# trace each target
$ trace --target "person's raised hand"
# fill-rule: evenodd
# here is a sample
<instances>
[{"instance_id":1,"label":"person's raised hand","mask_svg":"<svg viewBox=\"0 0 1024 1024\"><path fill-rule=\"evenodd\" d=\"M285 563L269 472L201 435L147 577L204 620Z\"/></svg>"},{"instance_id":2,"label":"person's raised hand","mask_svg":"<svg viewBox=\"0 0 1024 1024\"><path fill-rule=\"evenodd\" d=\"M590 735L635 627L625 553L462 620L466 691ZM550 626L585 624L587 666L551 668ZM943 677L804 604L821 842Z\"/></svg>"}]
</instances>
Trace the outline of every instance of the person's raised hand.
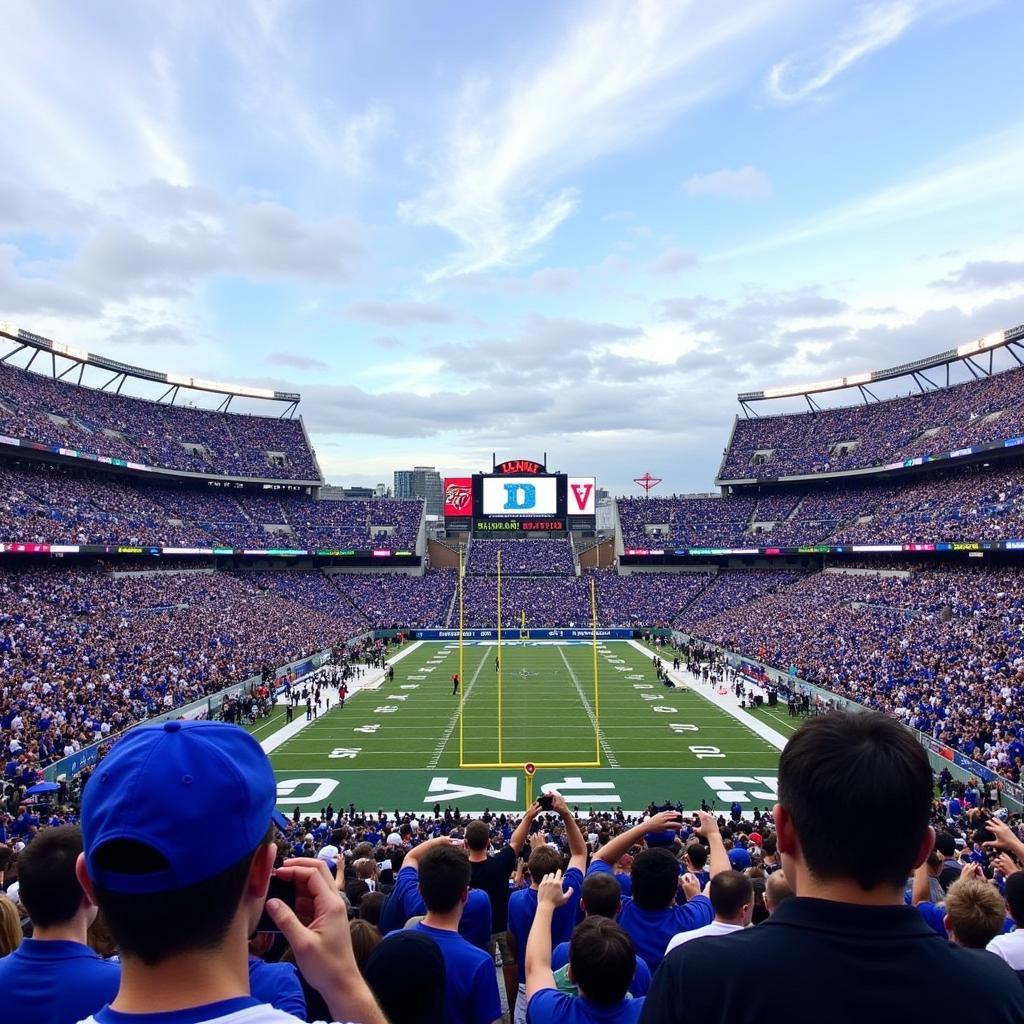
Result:
<instances>
[{"instance_id":1,"label":"person's raised hand","mask_svg":"<svg viewBox=\"0 0 1024 1024\"><path fill-rule=\"evenodd\" d=\"M694 874L687 872L679 877L679 887L686 897L687 901L691 900L700 893L700 881Z\"/></svg>"},{"instance_id":2,"label":"person's raised hand","mask_svg":"<svg viewBox=\"0 0 1024 1024\"><path fill-rule=\"evenodd\" d=\"M701 810L697 812L700 820L700 825L695 831L697 835L707 838L714 834L720 834L720 828L717 819L710 813Z\"/></svg>"},{"instance_id":3,"label":"person's raised hand","mask_svg":"<svg viewBox=\"0 0 1024 1024\"><path fill-rule=\"evenodd\" d=\"M680 813L674 810L668 810L659 812L648 818L644 823L645 830L648 832L656 832L670 830L677 830L681 829L683 824Z\"/></svg>"},{"instance_id":4,"label":"person's raised hand","mask_svg":"<svg viewBox=\"0 0 1024 1024\"><path fill-rule=\"evenodd\" d=\"M556 790L550 790L548 795L552 797L552 810L559 814L564 816L570 813L567 805L562 795Z\"/></svg>"},{"instance_id":5,"label":"person's raised hand","mask_svg":"<svg viewBox=\"0 0 1024 1024\"><path fill-rule=\"evenodd\" d=\"M301 973L313 987L322 992L336 985L340 971L350 966L356 970L351 943L351 934L346 905L339 897L325 861L313 858L291 858L276 873L278 878L296 883L295 911L280 899L267 900L266 910L294 952Z\"/></svg>"},{"instance_id":6,"label":"person's raised hand","mask_svg":"<svg viewBox=\"0 0 1024 1024\"><path fill-rule=\"evenodd\" d=\"M542 832L535 832L529 838L529 843L531 850L537 849L546 845L546 835Z\"/></svg>"},{"instance_id":7,"label":"person's raised hand","mask_svg":"<svg viewBox=\"0 0 1024 1024\"><path fill-rule=\"evenodd\" d=\"M546 874L539 885L537 894L538 906L545 905L556 909L566 904L574 892L572 887L563 891L562 884L562 871L558 870L553 873Z\"/></svg>"},{"instance_id":8,"label":"person's raised hand","mask_svg":"<svg viewBox=\"0 0 1024 1024\"><path fill-rule=\"evenodd\" d=\"M997 870L1005 877L1007 877L1021 870L1016 861L1007 853L1001 853L992 859L992 866Z\"/></svg>"},{"instance_id":9,"label":"person's raised hand","mask_svg":"<svg viewBox=\"0 0 1024 1024\"><path fill-rule=\"evenodd\" d=\"M994 839L982 843L983 848L1012 849L1022 846L1021 841L1012 828L996 816L985 821L984 826L994 835Z\"/></svg>"}]
</instances>

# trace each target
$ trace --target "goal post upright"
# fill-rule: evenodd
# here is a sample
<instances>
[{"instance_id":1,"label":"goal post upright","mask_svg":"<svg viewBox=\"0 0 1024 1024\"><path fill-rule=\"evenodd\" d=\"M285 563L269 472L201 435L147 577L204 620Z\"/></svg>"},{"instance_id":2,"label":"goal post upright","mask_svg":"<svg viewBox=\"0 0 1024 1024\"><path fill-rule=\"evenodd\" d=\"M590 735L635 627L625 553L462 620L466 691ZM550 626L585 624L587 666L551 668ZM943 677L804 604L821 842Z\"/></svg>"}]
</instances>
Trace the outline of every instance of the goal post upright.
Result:
<instances>
[{"instance_id":1,"label":"goal post upright","mask_svg":"<svg viewBox=\"0 0 1024 1024\"><path fill-rule=\"evenodd\" d=\"M504 762L503 751L503 732L502 683L504 667L502 653L502 619L501 596L501 572L502 550L499 545L497 552L497 574L496 578L497 596L497 699L497 724L498 758L499 763Z\"/></svg>"},{"instance_id":2,"label":"goal post upright","mask_svg":"<svg viewBox=\"0 0 1024 1024\"><path fill-rule=\"evenodd\" d=\"M460 555L458 599L459 603L459 661L460 681L459 704L459 768L464 769L484 769L493 770L524 769L524 762L506 760L504 756L503 731L503 686L504 662L502 651L502 580L501 547L497 553L496 578L497 639L496 643L497 691L497 733L498 739L497 760L488 762L469 762L465 760L463 723L465 704L465 688L461 684L464 661L464 568L462 551ZM573 769L602 767L600 737L599 657L597 633L597 608L595 583L591 579L591 628L594 692L593 712L595 744L595 756L593 760L531 761L530 765L535 769ZM525 628L525 610L519 618ZM532 774L529 781L532 788Z\"/></svg>"},{"instance_id":3,"label":"goal post upright","mask_svg":"<svg viewBox=\"0 0 1024 1024\"><path fill-rule=\"evenodd\" d=\"M465 762L464 751L464 704L465 698L464 671L464 551L460 544L459 553L458 586L458 607L459 611L458 638L459 705L459 763L461 768Z\"/></svg>"},{"instance_id":4,"label":"goal post upright","mask_svg":"<svg viewBox=\"0 0 1024 1024\"><path fill-rule=\"evenodd\" d=\"M595 580L592 576L590 583L591 595L593 672L594 694L595 755L595 760L600 766L600 703L599 680L599 665L597 639L597 616L596 585Z\"/></svg>"}]
</instances>

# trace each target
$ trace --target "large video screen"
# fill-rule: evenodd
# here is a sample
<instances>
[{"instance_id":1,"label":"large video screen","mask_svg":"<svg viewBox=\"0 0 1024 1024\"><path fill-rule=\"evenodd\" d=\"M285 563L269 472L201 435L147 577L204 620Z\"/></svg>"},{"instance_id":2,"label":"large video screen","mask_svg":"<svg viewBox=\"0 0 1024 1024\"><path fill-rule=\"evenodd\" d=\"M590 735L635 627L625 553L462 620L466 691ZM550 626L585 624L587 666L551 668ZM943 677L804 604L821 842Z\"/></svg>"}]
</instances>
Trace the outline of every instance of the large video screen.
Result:
<instances>
[{"instance_id":1,"label":"large video screen","mask_svg":"<svg viewBox=\"0 0 1024 1024\"><path fill-rule=\"evenodd\" d=\"M483 476L480 514L487 516L514 517L527 517L564 515L565 492L564 488L564 477L552 476L503 476ZM559 499L561 490L561 509Z\"/></svg>"}]
</instances>

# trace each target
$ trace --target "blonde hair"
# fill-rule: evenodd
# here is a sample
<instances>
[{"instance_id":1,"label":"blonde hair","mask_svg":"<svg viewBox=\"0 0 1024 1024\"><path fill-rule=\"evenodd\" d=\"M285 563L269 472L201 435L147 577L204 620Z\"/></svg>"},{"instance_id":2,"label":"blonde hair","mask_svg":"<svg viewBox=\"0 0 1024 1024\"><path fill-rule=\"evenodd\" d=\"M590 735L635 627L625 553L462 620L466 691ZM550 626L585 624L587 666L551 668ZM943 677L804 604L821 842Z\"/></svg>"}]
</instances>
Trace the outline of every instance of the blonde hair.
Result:
<instances>
[{"instance_id":1,"label":"blonde hair","mask_svg":"<svg viewBox=\"0 0 1024 1024\"><path fill-rule=\"evenodd\" d=\"M22 939L21 916L16 904L5 894L0 893L0 957L6 956L18 948Z\"/></svg>"},{"instance_id":2,"label":"blonde hair","mask_svg":"<svg viewBox=\"0 0 1024 1024\"><path fill-rule=\"evenodd\" d=\"M1005 918L1005 904L998 892L991 884L976 878L964 878L953 882L946 894L945 906L949 929L959 944L969 948L982 949L1003 929Z\"/></svg>"}]
</instances>

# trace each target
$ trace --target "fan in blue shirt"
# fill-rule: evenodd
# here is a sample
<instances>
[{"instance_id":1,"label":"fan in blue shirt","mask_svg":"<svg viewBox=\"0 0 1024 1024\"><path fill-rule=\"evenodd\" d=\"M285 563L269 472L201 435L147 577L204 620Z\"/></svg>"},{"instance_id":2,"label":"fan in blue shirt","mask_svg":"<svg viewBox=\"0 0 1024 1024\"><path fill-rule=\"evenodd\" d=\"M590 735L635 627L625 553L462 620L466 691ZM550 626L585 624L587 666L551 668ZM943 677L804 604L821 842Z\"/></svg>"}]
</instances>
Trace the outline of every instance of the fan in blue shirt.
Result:
<instances>
[{"instance_id":1,"label":"fan in blue shirt","mask_svg":"<svg viewBox=\"0 0 1024 1024\"><path fill-rule=\"evenodd\" d=\"M599 1022L633 1024L638 1020L644 1004L644 998L630 999L627 992L636 970L636 957L632 941L626 932L612 920L595 915L588 917L573 932L569 950L569 977L579 989L579 997L558 992L551 962L551 932L555 912L570 903L574 892L563 888L563 874L559 871L544 877L538 889L537 908L526 949L528 1017L532 1024L587 1024Z\"/></svg>"},{"instance_id":2,"label":"fan in blue shirt","mask_svg":"<svg viewBox=\"0 0 1024 1024\"><path fill-rule=\"evenodd\" d=\"M452 1024L490 1024L501 1019L501 1007L494 961L491 955L473 945L458 933L458 925L468 898L471 871L468 857L446 837L439 837L417 847L407 855L401 875L408 869L418 873L419 887L426 909L424 920L415 928L433 939L440 949L445 962L445 1020Z\"/></svg>"},{"instance_id":3,"label":"fan in blue shirt","mask_svg":"<svg viewBox=\"0 0 1024 1024\"><path fill-rule=\"evenodd\" d=\"M508 919L511 952L517 961L518 992L513 1013L514 1024L525 1024L527 1008L524 950L532 928L537 908L537 887L546 875L559 870L562 865L561 854L545 842L542 833L538 833L529 839L532 847L527 866L532 883L530 888L517 891L509 898ZM560 883L568 894L566 900L554 910L550 924L549 942L556 944L569 940L576 919L587 856L587 845L578 824L559 793L551 790L552 808L561 817L570 853L569 867Z\"/></svg>"},{"instance_id":4,"label":"fan in blue shirt","mask_svg":"<svg viewBox=\"0 0 1024 1024\"><path fill-rule=\"evenodd\" d=\"M583 883L580 901L580 905L587 918L600 917L615 920L621 908L622 891L616 877L605 870L589 873ZM629 994L635 998L644 996L651 983L651 973L645 961L636 955L634 974L629 986ZM551 966L553 971L558 972L569 963L571 942L559 943L551 952ZM561 990L565 991L565 985L560 985Z\"/></svg>"},{"instance_id":5,"label":"fan in blue shirt","mask_svg":"<svg viewBox=\"0 0 1024 1024\"><path fill-rule=\"evenodd\" d=\"M597 852L589 872L612 872L612 867L622 853L645 838L649 846L634 858L632 873L633 898L623 898L617 921L630 936L638 954L646 963L652 974L661 962L670 939L680 931L688 931L711 923L715 916L709 899L701 894L698 880L690 873L679 875L679 864L672 852L663 845L651 845L652 841L661 844L663 834L669 830L678 831L682 826L681 817L677 811L664 811L614 838ZM695 834L706 839L710 848L709 877L731 868L716 819L702 810L699 814L701 823ZM684 906L675 902L678 888L688 898Z\"/></svg>"},{"instance_id":6,"label":"fan in blue shirt","mask_svg":"<svg viewBox=\"0 0 1024 1024\"><path fill-rule=\"evenodd\" d=\"M23 1024L74 1024L110 1002L116 996L120 981L120 966L103 960L86 944L86 931L98 913L95 905L84 895L75 876L75 863L83 848L80 828L68 825L43 831L22 853L19 859L19 897L32 922L34 938L23 940L17 950L0 960L0 989L8 1019Z\"/></svg>"}]
</instances>

